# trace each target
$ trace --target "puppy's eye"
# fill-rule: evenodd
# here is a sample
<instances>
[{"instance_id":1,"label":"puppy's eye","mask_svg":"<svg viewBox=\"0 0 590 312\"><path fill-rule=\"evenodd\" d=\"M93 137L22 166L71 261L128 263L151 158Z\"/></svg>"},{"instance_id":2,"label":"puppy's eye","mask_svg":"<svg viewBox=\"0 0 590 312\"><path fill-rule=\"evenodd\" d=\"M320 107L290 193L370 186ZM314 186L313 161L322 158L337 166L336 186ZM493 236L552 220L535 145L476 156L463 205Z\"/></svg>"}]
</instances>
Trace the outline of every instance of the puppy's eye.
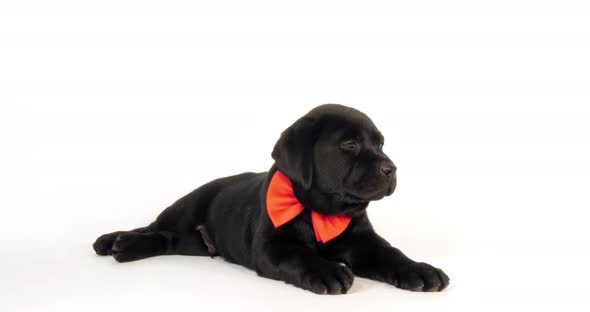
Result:
<instances>
[{"instance_id":1,"label":"puppy's eye","mask_svg":"<svg viewBox=\"0 0 590 312\"><path fill-rule=\"evenodd\" d=\"M357 142L353 141L347 141L343 143L340 146L342 149L355 152L359 150L359 146L358 146Z\"/></svg>"}]
</instances>

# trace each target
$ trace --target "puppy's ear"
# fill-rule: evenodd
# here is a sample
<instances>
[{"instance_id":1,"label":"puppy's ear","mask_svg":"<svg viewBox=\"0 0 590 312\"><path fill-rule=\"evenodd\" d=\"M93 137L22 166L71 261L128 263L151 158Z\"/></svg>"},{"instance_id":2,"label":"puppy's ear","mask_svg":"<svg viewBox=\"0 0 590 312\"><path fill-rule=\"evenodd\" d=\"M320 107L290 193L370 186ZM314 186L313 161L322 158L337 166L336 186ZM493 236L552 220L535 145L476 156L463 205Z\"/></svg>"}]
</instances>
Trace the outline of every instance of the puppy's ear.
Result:
<instances>
[{"instance_id":1,"label":"puppy's ear","mask_svg":"<svg viewBox=\"0 0 590 312\"><path fill-rule=\"evenodd\" d=\"M273 150L272 155L279 170L307 190L311 188L313 172L313 147L315 139L314 136L315 121L307 117L302 117L282 133Z\"/></svg>"}]
</instances>

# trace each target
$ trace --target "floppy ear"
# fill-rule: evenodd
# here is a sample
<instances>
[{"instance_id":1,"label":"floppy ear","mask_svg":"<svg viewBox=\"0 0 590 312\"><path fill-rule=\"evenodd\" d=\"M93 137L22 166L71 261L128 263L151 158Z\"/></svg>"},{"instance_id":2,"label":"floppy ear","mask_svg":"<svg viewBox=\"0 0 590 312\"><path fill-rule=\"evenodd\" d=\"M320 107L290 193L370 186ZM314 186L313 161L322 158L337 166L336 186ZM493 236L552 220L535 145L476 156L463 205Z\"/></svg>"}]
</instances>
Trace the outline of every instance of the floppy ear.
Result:
<instances>
[{"instance_id":1,"label":"floppy ear","mask_svg":"<svg viewBox=\"0 0 590 312\"><path fill-rule=\"evenodd\" d=\"M307 117L302 117L282 133L273 150L272 156L276 163L278 169L290 178L295 182L302 186L307 190L311 188L313 172L313 158L314 132L315 121Z\"/></svg>"}]
</instances>

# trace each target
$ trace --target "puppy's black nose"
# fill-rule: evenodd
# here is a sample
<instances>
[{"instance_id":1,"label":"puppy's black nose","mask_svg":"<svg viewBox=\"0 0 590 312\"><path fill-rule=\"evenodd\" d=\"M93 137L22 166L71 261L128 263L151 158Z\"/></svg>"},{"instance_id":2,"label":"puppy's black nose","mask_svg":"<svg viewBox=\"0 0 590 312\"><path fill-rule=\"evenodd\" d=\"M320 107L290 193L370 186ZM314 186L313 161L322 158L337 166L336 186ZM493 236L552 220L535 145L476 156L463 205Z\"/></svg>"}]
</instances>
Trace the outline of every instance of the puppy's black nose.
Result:
<instances>
[{"instance_id":1,"label":"puppy's black nose","mask_svg":"<svg viewBox=\"0 0 590 312\"><path fill-rule=\"evenodd\" d=\"M382 174L388 177L392 175L395 171L396 168L392 165L388 164L381 166L380 170Z\"/></svg>"}]
</instances>

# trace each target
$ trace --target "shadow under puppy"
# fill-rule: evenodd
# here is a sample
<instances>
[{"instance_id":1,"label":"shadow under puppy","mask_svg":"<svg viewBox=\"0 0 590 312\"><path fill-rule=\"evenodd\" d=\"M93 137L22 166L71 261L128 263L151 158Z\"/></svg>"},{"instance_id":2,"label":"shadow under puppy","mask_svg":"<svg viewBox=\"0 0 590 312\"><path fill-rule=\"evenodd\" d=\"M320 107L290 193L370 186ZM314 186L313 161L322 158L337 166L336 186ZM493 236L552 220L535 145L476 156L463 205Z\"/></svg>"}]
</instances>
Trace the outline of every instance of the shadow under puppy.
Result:
<instances>
[{"instance_id":1,"label":"shadow under puppy","mask_svg":"<svg viewBox=\"0 0 590 312\"><path fill-rule=\"evenodd\" d=\"M119 263L159 255L221 256L228 261L253 269L261 276L284 281L319 294L344 294L351 287L355 275L389 283L399 288L417 291L439 291L448 286L449 279L443 271L427 264L413 261L374 232L365 212L369 202L391 195L396 187L396 167L382 149L384 138L370 119L360 111L343 105L328 104L317 107L298 120L282 133L271 155L276 162L267 173L245 173L215 180L196 189L164 210L151 225L133 230L116 232L100 236L93 246L98 255L112 255Z\"/></svg>"}]
</instances>

